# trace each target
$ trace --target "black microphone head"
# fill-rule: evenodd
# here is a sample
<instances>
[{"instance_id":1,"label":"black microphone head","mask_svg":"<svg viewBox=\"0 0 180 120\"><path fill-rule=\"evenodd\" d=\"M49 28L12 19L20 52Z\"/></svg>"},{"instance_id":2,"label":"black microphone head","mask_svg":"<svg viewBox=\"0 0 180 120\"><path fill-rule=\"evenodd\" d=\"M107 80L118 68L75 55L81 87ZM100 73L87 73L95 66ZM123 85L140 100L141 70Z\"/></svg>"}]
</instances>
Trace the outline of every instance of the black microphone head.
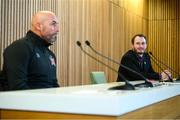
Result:
<instances>
[{"instance_id":1,"label":"black microphone head","mask_svg":"<svg viewBox=\"0 0 180 120\"><path fill-rule=\"evenodd\" d=\"M86 45L90 46L90 43L87 39L85 42Z\"/></svg>"},{"instance_id":2,"label":"black microphone head","mask_svg":"<svg viewBox=\"0 0 180 120\"><path fill-rule=\"evenodd\" d=\"M152 53L153 52L149 51L149 54L152 55Z\"/></svg>"},{"instance_id":3,"label":"black microphone head","mask_svg":"<svg viewBox=\"0 0 180 120\"><path fill-rule=\"evenodd\" d=\"M80 47L81 47L81 43L82 42L78 41L75 43Z\"/></svg>"}]
</instances>

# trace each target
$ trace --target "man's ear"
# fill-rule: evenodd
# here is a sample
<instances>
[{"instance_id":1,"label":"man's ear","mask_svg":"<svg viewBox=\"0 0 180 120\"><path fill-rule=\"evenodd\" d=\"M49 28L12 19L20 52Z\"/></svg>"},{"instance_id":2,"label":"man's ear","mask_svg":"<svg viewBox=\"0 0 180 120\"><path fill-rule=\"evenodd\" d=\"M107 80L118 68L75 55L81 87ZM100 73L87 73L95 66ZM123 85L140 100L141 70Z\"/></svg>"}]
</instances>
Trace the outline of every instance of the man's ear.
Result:
<instances>
[{"instance_id":1,"label":"man's ear","mask_svg":"<svg viewBox=\"0 0 180 120\"><path fill-rule=\"evenodd\" d=\"M36 23L35 27L36 27L37 30L41 31L42 29L42 25L40 23Z\"/></svg>"},{"instance_id":2,"label":"man's ear","mask_svg":"<svg viewBox=\"0 0 180 120\"><path fill-rule=\"evenodd\" d=\"M134 46L135 45L131 44L131 47L134 51Z\"/></svg>"}]
</instances>

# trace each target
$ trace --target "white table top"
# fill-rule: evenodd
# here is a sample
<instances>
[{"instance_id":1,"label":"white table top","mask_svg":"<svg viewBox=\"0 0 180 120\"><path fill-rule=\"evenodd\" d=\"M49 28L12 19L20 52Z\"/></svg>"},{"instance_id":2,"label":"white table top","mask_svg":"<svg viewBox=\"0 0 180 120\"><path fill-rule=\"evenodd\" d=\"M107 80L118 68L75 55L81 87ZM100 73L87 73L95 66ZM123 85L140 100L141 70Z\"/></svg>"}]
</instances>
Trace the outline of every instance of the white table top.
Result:
<instances>
[{"instance_id":1,"label":"white table top","mask_svg":"<svg viewBox=\"0 0 180 120\"><path fill-rule=\"evenodd\" d=\"M125 90L127 91L119 90L108 90L109 87L115 86L123 83L113 82L115 83L100 84L96 85L88 85L72 87L68 87L54 88L46 89L26 90L18 91L0 92L0 109L24 110L31 111L39 111L52 112L80 114L104 115L114 116L118 116L145 106L153 104L158 102L175 96L180 95L180 83L167 83L163 85L151 88L142 88L135 90Z\"/></svg>"}]
</instances>

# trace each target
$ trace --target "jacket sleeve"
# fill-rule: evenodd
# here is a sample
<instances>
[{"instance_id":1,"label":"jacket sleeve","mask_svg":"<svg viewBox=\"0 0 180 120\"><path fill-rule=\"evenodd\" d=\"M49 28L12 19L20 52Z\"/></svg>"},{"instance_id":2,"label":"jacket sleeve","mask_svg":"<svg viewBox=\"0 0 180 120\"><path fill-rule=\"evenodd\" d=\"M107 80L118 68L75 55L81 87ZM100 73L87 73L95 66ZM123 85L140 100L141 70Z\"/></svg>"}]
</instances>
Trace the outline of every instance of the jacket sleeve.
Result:
<instances>
[{"instance_id":1,"label":"jacket sleeve","mask_svg":"<svg viewBox=\"0 0 180 120\"><path fill-rule=\"evenodd\" d=\"M22 43L18 44L16 43L6 49L4 52L4 65L3 65L5 72L5 76L8 82L9 89L12 90L29 89L29 87L27 83L27 80L28 64L30 56L30 50L26 44Z\"/></svg>"},{"instance_id":2,"label":"jacket sleeve","mask_svg":"<svg viewBox=\"0 0 180 120\"><path fill-rule=\"evenodd\" d=\"M160 80L161 78L159 73L155 72L152 66L149 55L147 58L147 59L149 67L148 72L142 73L149 79Z\"/></svg>"}]
</instances>

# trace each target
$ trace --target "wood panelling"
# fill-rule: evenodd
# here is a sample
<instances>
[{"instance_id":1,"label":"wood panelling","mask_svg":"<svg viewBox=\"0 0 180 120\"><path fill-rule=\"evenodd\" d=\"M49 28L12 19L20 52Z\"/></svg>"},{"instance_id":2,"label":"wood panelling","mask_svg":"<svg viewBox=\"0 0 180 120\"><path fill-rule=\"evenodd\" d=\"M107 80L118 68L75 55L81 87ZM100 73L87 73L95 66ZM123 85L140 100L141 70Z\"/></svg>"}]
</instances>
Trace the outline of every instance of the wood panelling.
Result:
<instances>
[{"instance_id":1,"label":"wood panelling","mask_svg":"<svg viewBox=\"0 0 180 120\"><path fill-rule=\"evenodd\" d=\"M137 33L142 33L148 36L149 40L149 49L159 58L163 58L163 60L177 70L179 70L179 65L178 61L179 55L178 51L179 49L179 15L178 8L179 4L178 0L171 0L174 2L168 4L167 0L0 0L1 9L0 10L1 15L0 18L0 51L1 57L0 61L1 67L3 62L2 55L4 48L17 39L25 35L26 31L30 29L32 15L39 10L50 10L56 13L59 19L60 27L60 31L57 42L50 48L55 52L57 59L57 74L59 82L62 86L66 86L90 84L90 80L89 73L92 71L104 71L109 82L116 81L117 74L112 71L111 70L90 58L86 55L77 47L76 42L78 40L82 43L82 47L89 53L116 69L118 69L119 66L94 54L84 43L87 39L90 41L92 46L101 53L119 61L124 53L131 48L131 43L130 41L133 35Z\"/></svg>"},{"instance_id":2,"label":"wood panelling","mask_svg":"<svg viewBox=\"0 0 180 120\"><path fill-rule=\"evenodd\" d=\"M77 47L76 42L78 40L82 43L82 47L88 52L102 61L116 69L118 69L119 66L97 55L90 50L84 43L87 39L90 41L92 46L101 53L114 59L119 61L124 52L131 48L130 40L132 36L136 33L143 33L147 35L148 25L147 19L143 12L147 13L147 7L142 7L139 9L143 9L143 11L139 10L135 11L129 8L137 8L137 6L147 6L147 2L140 0L135 4L135 3L127 7L126 2L130 3L132 0L70 0L62 1L62 0L57 4L60 5L59 9L61 25L60 39L56 42L59 47L57 47L57 54L59 74L60 81L61 85L65 86L86 84L90 84L90 80L89 73L92 71L104 71L109 82L116 80L117 74L111 70L90 58L86 55Z\"/></svg>"},{"instance_id":3,"label":"wood panelling","mask_svg":"<svg viewBox=\"0 0 180 120\"><path fill-rule=\"evenodd\" d=\"M149 51L153 51L151 52L159 59L165 63L169 65L176 71L178 72L180 68L179 59L180 54L179 43L179 33L180 35L179 27L180 3L178 0L149 0L149 27L148 31L149 45ZM161 71L156 65L154 65L156 70ZM173 77L177 77L177 74L173 73ZM160 66L165 69L167 69L163 66Z\"/></svg>"}]
</instances>

